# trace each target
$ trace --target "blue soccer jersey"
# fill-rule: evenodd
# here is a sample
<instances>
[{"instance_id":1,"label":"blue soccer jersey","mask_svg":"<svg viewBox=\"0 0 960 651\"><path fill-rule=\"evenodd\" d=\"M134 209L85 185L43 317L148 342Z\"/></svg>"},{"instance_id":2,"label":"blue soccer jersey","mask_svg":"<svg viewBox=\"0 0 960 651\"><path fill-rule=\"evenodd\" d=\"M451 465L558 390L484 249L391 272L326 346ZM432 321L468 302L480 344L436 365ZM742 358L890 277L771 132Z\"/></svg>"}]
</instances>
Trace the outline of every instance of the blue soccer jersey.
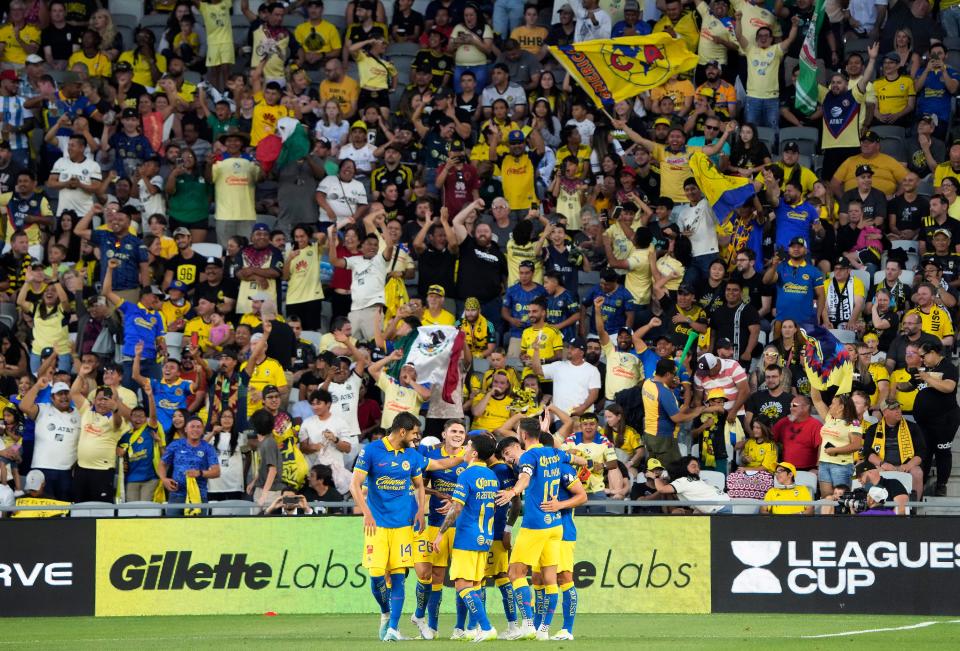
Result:
<instances>
[{"instance_id":1,"label":"blue soccer jersey","mask_svg":"<svg viewBox=\"0 0 960 651\"><path fill-rule=\"evenodd\" d=\"M425 480L429 480L432 489L447 496L451 496L457 483L459 474L463 472L467 467L464 462L454 467L444 470L435 470L423 473ZM441 497L430 495L429 500L429 511L427 517L427 525L440 527L446 515L438 512L445 502ZM417 449L427 460L448 458L450 456L442 446L427 447L421 446ZM457 453L457 456L463 457L464 451L462 447Z\"/></svg>"},{"instance_id":2,"label":"blue soccer jersey","mask_svg":"<svg viewBox=\"0 0 960 651\"><path fill-rule=\"evenodd\" d=\"M171 383L150 379L156 405L157 419L165 432L173 431L172 422L173 413L178 409L187 409L188 399L190 395L191 381L183 379L177 380Z\"/></svg>"},{"instance_id":3,"label":"blue soccer jersey","mask_svg":"<svg viewBox=\"0 0 960 651\"><path fill-rule=\"evenodd\" d=\"M578 476L576 470L570 465L565 463L561 465L561 481L557 499L561 502L572 497L572 493L569 488L574 484L579 482ZM563 529L562 540L566 542L575 542L577 538L577 533L574 521L573 509L564 509L560 511L562 525Z\"/></svg>"},{"instance_id":4,"label":"blue soccer jersey","mask_svg":"<svg viewBox=\"0 0 960 651\"><path fill-rule=\"evenodd\" d=\"M452 500L464 506L457 519L453 548L470 551L488 551L493 541L493 533L495 514L495 498L500 484L494 472L483 463L474 461L461 473L453 491Z\"/></svg>"},{"instance_id":5,"label":"blue soccer jersey","mask_svg":"<svg viewBox=\"0 0 960 651\"><path fill-rule=\"evenodd\" d=\"M499 482L499 490L509 490L513 488L517 479L515 471L510 465L500 461L495 461L490 467L496 476ZM511 505L509 502L507 505L496 507L494 522L493 536L494 540L502 540Z\"/></svg>"},{"instance_id":6,"label":"blue soccer jersey","mask_svg":"<svg viewBox=\"0 0 960 651\"><path fill-rule=\"evenodd\" d=\"M387 528L399 528L412 526L414 521L410 504L410 496L413 489L413 480L422 476L423 457L415 450L410 448L395 449L386 438L368 444L361 452L356 460L355 469L366 473L368 487L367 504L377 526Z\"/></svg>"},{"instance_id":7,"label":"blue soccer jersey","mask_svg":"<svg viewBox=\"0 0 960 651\"><path fill-rule=\"evenodd\" d=\"M541 510L542 502L557 498L562 480L561 464L570 463L570 455L564 450L535 445L525 451L519 459L520 472L530 476L530 480L525 492L524 511L521 525L526 529L543 529L561 526L561 519L559 514L545 512Z\"/></svg>"}]
</instances>

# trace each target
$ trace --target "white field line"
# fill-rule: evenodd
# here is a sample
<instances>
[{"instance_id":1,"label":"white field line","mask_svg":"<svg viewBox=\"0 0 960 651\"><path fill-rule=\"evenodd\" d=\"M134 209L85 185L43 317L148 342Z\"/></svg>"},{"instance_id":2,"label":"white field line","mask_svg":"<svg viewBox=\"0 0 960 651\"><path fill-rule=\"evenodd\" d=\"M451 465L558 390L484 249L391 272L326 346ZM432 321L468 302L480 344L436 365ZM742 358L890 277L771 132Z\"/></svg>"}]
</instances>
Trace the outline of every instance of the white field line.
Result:
<instances>
[{"instance_id":1,"label":"white field line","mask_svg":"<svg viewBox=\"0 0 960 651\"><path fill-rule=\"evenodd\" d=\"M839 637L896 631L908 630L924 628L938 624L953 623L960 623L960 619L955 620L949 620L927 621L915 624L895 627L871 629L824 634L799 636L803 639L815 639Z\"/></svg>"}]
</instances>

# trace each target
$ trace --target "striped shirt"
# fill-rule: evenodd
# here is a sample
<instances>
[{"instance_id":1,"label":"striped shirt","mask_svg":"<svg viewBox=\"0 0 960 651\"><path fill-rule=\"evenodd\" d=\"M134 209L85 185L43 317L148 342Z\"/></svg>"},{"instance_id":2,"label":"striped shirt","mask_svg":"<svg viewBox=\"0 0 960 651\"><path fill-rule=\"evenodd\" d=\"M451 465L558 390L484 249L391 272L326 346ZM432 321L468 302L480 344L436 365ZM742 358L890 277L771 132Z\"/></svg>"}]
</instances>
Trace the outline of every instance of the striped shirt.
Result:
<instances>
[{"instance_id":1,"label":"striped shirt","mask_svg":"<svg viewBox=\"0 0 960 651\"><path fill-rule=\"evenodd\" d=\"M32 112L24 107L24 99L16 96L0 96L0 122L10 125L15 130L23 126L26 120L33 117ZM24 133L19 133L11 132L9 136L10 145L12 150L24 150L29 148L28 134Z\"/></svg>"},{"instance_id":2,"label":"striped shirt","mask_svg":"<svg viewBox=\"0 0 960 651\"><path fill-rule=\"evenodd\" d=\"M713 377L701 375L700 373L695 374L695 387L702 390L706 393L715 388L723 389L726 397L723 409L730 410L736 400L739 391L737 387L737 383L747 383L747 374L737 361L719 358L721 366L719 374ZM742 406L737 415L746 414Z\"/></svg>"}]
</instances>

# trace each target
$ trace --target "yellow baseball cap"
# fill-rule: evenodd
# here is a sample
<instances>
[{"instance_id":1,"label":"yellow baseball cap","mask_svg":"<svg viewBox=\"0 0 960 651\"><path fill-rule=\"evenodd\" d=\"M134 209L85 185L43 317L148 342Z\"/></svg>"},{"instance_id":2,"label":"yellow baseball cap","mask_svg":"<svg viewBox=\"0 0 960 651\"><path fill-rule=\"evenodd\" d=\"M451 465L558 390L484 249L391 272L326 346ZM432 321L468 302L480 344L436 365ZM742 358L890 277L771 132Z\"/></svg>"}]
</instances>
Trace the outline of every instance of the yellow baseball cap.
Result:
<instances>
[{"instance_id":1,"label":"yellow baseball cap","mask_svg":"<svg viewBox=\"0 0 960 651\"><path fill-rule=\"evenodd\" d=\"M708 391L706 397L707 401L711 400L718 399L726 400L726 395L724 389L720 388L713 388Z\"/></svg>"},{"instance_id":2,"label":"yellow baseball cap","mask_svg":"<svg viewBox=\"0 0 960 651\"><path fill-rule=\"evenodd\" d=\"M367 131L369 126L362 120L358 120L351 124L351 130L357 129L361 129Z\"/></svg>"},{"instance_id":3,"label":"yellow baseball cap","mask_svg":"<svg viewBox=\"0 0 960 651\"><path fill-rule=\"evenodd\" d=\"M781 468L785 468L790 472L793 477L796 477L796 469L794 465L788 462L782 462L777 464L777 469Z\"/></svg>"},{"instance_id":4,"label":"yellow baseball cap","mask_svg":"<svg viewBox=\"0 0 960 651\"><path fill-rule=\"evenodd\" d=\"M654 458L651 458L647 460L646 470L662 470L664 467L658 459Z\"/></svg>"}]
</instances>

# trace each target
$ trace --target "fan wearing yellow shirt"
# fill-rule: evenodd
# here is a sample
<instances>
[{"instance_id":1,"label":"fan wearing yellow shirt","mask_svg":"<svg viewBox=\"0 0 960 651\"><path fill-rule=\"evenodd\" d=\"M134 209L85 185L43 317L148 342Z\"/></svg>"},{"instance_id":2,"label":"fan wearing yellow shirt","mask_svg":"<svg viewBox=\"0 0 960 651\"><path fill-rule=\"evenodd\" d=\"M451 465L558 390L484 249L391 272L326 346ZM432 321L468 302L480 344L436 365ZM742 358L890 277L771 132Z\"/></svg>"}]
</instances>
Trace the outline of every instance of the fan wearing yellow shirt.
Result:
<instances>
[{"instance_id":1,"label":"fan wearing yellow shirt","mask_svg":"<svg viewBox=\"0 0 960 651\"><path fill-rule=\"evenodd\" d=\"M67 62L68 69L73 69L74 64L81 63L87 68L88 77L110 78L112 74L112 65L110 60L100 48L102 39L100 34L92 30L86 30L81 37L80 49L72 53Z\"/></svg>"},{"instance_id":2,"label":"fan wearing yellow shirt","mask_svg":"<svg viewBox=\"0 0 960 651\"><path fill-rule=\"evenodd\" d=\"M426 305L421 318L422 325L435 325L452 326L456 324L456 319L453 314L444 309L445 289L440 285L430 285L427 292Z\"/></svg>"},{"instance_id":3,"label":"fan wearing yellow shirt","mask_svg":"<svg viewBox=\"0 0 960 651\"><path fill-rule=\"evenodd\" d=\"M0 26L0 63L12 64L21 66L25 64L27 55L37 53L40 48L41 32L35 25L26 22L26 5L20 0L14 0L8 4L7 22Z\"/></svg>"},{"instance_id":4,"label":"fan wearing yellow shirt","mask_svg":"<svg viewBox=\"0 0 960 651\"><path fill-rule=\"evenodd\" d=\"M493 373L490 384L490 388L482 397L475 401L471 409L474 420L472 424L472 429L480 429L490 432L495 432L506 423L512 414L510 408L513 397L513 390L509 379L505 371L500 370Z\"/></svg>"},{"instance_id":5,"label":"fan wearing yellow shirt","mask_svg":"<svg viewBox=\"0 0 960 651\"><path fill-rule=\"evenodd\" d=\"M167 61L165 56L156 52L155 38L151 30L145 29L137 33L135 49L123 52L116 63L123 62L129 63L133 70L132 81L146 87L155 87L161 75L167 71Z\"/></svg>"},{"instance_id":6,"label":"fan wearing yellow shirt","mask_svg":"<svg viewBox=\"0 0 960 651\"><path fill-rule=\"evenodd\" d=\"M644 379L644 372L641 360L633 347L632 333L628 327L624 326L618 332L615 346L606 330L602 307L605 301L604 296L599 296L594 299L594 310L596 329L598 334L602 352L606 361L606 370L604 386L606 400L613 400L619 391L635 386ZM641 338L653 327L659 326L659 319L654 318L650 320L657 325L649 324L638 330Z\"/></svg>"},{"instance_id":7,"label":"fan wearing yellow shirt","mask_svg":"<svg viewBox=\"0 0 960 651\"><path fill-rule=\"evenodd\" d=\"M206 37L206 55L205 64L213 75L212 83L217 88L224 88L231 68L235 61L235 49L230 12L233 4L227 0L200 0L198 8L203 21Z\"/></svg>"},{"instance_id":8,"label":"fan wearing yellow shirt","mask_svg":"<svg viewBox=\"0 0 960 651\"><path fill-rule=\"evenodd\" d=\"M488 135L489 151L489 161L500 165L503 196L507 201L512 211L528 211L536 201L535 181L536 163L544 155L545 147L539 128L534 128L528 136L533 151L527 152L526 138L521 130L510 131L508 138L509 152L501 157L497 151L501 140L499 130L495 129Z\"/></svg>"},{"instance_id":9,"label":"fan wearing yellow shirt","mask_svg":"<svg viewBox=\"0 0 960 651\"><path fill-rule=\"evenodd\" d=\"M883 56L881 64L882 77L874 81L874 88L877 100L877 104L874 119L883 124L890 124L907 127L914 122L913 114L916 103L916 92L913 79L900 73L901 56L895 51L891 51Z\"/></svg>"},{"instance_id":10,"label":"fan wearing yellow shirt","mask_svg":"<svg viewBox=\"0 0 960 651\"><path fill-rule=\"evenodd\" d=\"M249 417L263 406L262 390L271 385L277 388L283 399L289 394L289 386L284 369L276 359L266 356L266 343L272 330L272 323L268 321L263 323L263 333L256 333L251 338L251 355L249 360L239 368L242 373L245 369L249 377L248 407L247 412Z\"/></svg>"},{"instance_id":11,"label":"fan wearing yellow shirt","mask_svg":"<svg viewBox=\"0 0 960 651\"><path fill-rule=\"evenodd\" d=\"M808 487L795 484L796 469L794 465L783 461L777 467L775 473L775 479L781 484L783 488L774 487L768 490L764 497L764 502L795 502L814 501ZM814 515L814 509L813 505L807 506L800 505L794 506L774 506L760 505L760 512L764 514L781 515Z\"/></svg>"},{"instance_id":12,"label":"fan wearing yellow shirt","mask_svg":"<svg viewBox=\"0 0 960 651\"><path fill-rule=\"evenodd\" d=\"M268 82L261 92L261 70L256 71L252 74L251 79L255 102L250 130L251 145L256 146L263 138L276 132L277 125L280 119L286 117L293 117L298 120L301 118L299 102L295 102L283 95L283 87L275 81Z\"/></svg>"},{"instance_id":13,"label":"fan wearing yellow shirt","mask_svg":"<svg viewBox=\"0 0 960 651\"><path fill-rule=\"evenodd\" d=\"M656 249L652 247L653 238L650 230L645 227L635 229L633 241L633 248L625 259L619 259L615 256L609 239L604 239L607 255L608 265L615 269L626 269L625 287L632 297L637 306L644 307L650 305L654 270L657 264ZM629 211L636 213L636 206L629 204ZM628 204L623 204L622 210L627 211Z\"/></svg>"},{"instance_id":14,"label":"fan wearing yellow shirt","mask_svg":"<svg viewBox=\"0 0 960 651\"><path fill-rule=\"evenodd\" d=\"M761 27L757 30L755 43L751 43L743 32L743 14L739 10L736 15L735 35L747 59L747 94L744 113L745 122L772 128L775 132L779 130L780 109L779 92L780 63L798 34L799 16L792 16L790 31L786 38L778 44L773 43L773 30L768 27Z\"/></svg>"},{"instance_id":15,"label":"fan wearing yellow shirt","mask_svg":"<svg viewBox=\"0 0 960 651\"><path fill-rule=\"evenodd\" d=\"M945 310L935 303L936 289L929 283L924 282L919 285L914 293L913 300L916 307L904 315L917 314L921 320L921 332L939 337L944 345L949 348L953 345L955 332L949 312Z\"/></svg>"},{"instance_id":16,"label":"fan wearing yellow shirt","mask_svg":"<svg viewBox=\"0 0 960 651\"><path fill-rule=\"evenodd\" d=\"M697 0L696 9L700 15L702 24L699 35L700 36L697 50L699 67L706 66L709 62L714 61L725 66L728 62L728 50L738 51L738 47L734 35L729 26L729 0L713 0L709 4L704 0ZM727 19L726 24L722 19Z\"/></svg>"},{"instance_id":17,"label":"fan wearing yellow shirt","mask_svg":"<svg viewBox=\"0 0 960 651\"><path fill-rule=\"evenodd\" d=\"M417 382L417 372L413 365L407 364L401 367L398 380L385 371L385 367L401 361L405 355L402 350L397 349L387 356L371 365L368 370L376 385L383 393L383 408L381 420L381 427L389 429L393 422L395 417L402 413L408 413L415 417L419 415L422 404L430 398L431 389L429 384L421 384Z\"/></svg>"},{"instance_id":18,"label":"fan wearing yellow shirt","mask_svg":"<svg viewBox=\"0 0 960 651\"><path fill-rule=\"evenodd\" d=\"M267 80L281 82L285 77L285 62L289 58L291 34L282 24L286 11L283 3L275 2L267 6L268 11L265 21L253 32L250 67L254 69L261 68L264 76Z\"/></svg>"},{"instance_id":19,"label":"fan wearing yellow shirt","mask_svg":"<svg viewBox=\"0 0 960 651\"><path fill-rule=\"evenodd\" d=\"M545 297L539 296L532 301L528 307L529 326L522 331L519 343L519 355L522 360L527 360L532 357L534 342L539 344L541 363L545 364L559 359L564 344L562 334L555 328L546 323L547 305ZM514 349L516 339L511 339L510 348ZM542 383L544 378L540 377Z\"/></svg>"},{"instance_id":20,"label":"fan wearing yellow shirt","mask_svg":"<svg viewBox=\"0 0 960 651\"><path fill-rule=\"evenodd\" d=\"M666 0L663 15L653 28L653 33L664 32L675 38L682 39L691 53L697 52L700 38L700 29L697 24L696 16L693 12L684 10L680 0Z\"/></svg>"},{"instance_id":21,"label":"fan wearing yellow shirt","mask_svg":"<svg viewBox=\"0 0 960 651\"><path fill-rule=\"evenodd\" d=\"M342 43L338 29L330 22L323 19L324 6L322 0L310 0L307 4L307 20L296 27L293 36L299 46L298 55L298 60L301 66L309 69L313 69L326 59L339 57L341 53Z\"/></svg>"}]
</instances>

